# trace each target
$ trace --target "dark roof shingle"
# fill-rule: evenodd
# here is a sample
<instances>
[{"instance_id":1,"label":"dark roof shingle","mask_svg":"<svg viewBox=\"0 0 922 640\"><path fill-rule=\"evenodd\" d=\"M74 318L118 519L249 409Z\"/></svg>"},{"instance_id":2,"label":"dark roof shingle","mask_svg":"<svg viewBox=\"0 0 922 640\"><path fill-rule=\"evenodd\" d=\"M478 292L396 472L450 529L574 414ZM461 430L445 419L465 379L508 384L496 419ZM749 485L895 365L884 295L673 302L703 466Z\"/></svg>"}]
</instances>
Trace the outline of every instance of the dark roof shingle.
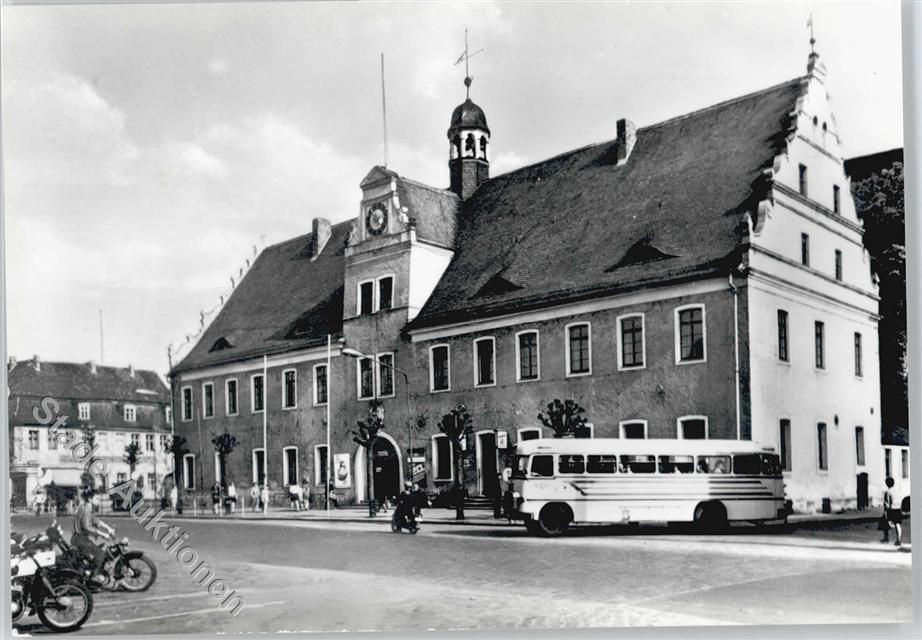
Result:
<instances>
[{"instance_id":1,"label":"dark roof shingle","mask_svg":"<svg viewBox=\"0 0 922 640\"><path fill-rule=\"evenodd\" d=\"M38 370L31 361L18 362L8 374L8 382L11 396L22 396L36 398L49 396L59 400L65 399L91 401L111 400L144 403L169 403L169 392L162 378L156 372L148 370L135 370L133 377L128 368L113 367L97 365L94 374L89 364L77 363L41 362Z\"/></svg>"}]
</instances>

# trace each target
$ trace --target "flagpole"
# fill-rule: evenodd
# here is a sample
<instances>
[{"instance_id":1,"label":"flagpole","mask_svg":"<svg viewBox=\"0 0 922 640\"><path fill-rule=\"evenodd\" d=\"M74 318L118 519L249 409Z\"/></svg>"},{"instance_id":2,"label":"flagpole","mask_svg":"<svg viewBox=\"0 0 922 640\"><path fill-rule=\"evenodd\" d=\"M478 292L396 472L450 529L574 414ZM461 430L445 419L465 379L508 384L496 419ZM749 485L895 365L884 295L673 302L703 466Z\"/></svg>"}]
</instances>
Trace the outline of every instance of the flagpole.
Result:
<instances>
[{"instance_id":1,"label":"flagpole","mask_svg":"<svg viewBox=\"0 0 922 640\"><path fill-rule=\"evenodd\" d=\"M268 412L267 401L267 388L268 384L267 367L267 356L264 354L263 369L263 387L262 391L263 399L263 454L263 473L262 484L267 487L268 456L267 441L267 416ZM263 515L267 515L268 500L263 501Z\"/></svg>"},{"instance_id":2,"label":"flagpole","mask_svg":"<svg viewBox=\"0 0 922 640\"><path fill-rule=\"evenodd\" d=\"M326 466L327 472L325 480L327 486L324 487L326 498L326 515L328 519L330 515L330 495L329 486L331 470L331 405L332 401L331 386L332 375L331 366L331 357L332 341L331 334L328 334L327 355L327 382L326 437Z\"/></svg>"}]
</instances>

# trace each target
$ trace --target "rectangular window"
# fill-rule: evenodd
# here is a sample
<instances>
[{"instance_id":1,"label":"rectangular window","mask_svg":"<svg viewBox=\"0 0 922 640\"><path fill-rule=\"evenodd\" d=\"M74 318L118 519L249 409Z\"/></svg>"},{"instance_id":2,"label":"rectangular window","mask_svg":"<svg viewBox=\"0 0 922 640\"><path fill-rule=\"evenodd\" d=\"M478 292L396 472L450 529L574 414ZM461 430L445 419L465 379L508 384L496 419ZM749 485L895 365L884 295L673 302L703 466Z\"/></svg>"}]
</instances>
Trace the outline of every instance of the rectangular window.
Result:
<instances>
[{"instance_id":1,"label":"rectangular window","mask_svg":"<svg viewBox=\"0 0 922 640\"><path fill-rule=\"evenodd\" d=\"M236 379L228 379L225 383L226 411L226 414L230 416L238 414L238 384Z\"/></svg>"},{"instance_id":2,"label":"rectangular window","mask_svg":"<svg viewBox=\"0 0 922 640\"><path fill-rule=\"evenodd\" d=\"M125 405L123 415L125 421L130 422L136 422L136 407L133 405Z\"/></svg>"},{"instance_id":3,"label":"rectangular window","mask_svg":"<svg viewBox=\"0 0 922 640\"><path fill-rule=\"evenodd\" d=\"M540 439L542 434L540 428L526 428L524 429L519 429L517 433L518 442L522 442L536 439Z\"/></svg>"},{"instance_id":4,"label":"rectangular window","mask_svg":"<svg viewBox=\"0 0 922 640\"><path fill-rule=\"evenodd\" d=\"M543 455L533 455L531 459L530 473L534 476L547 477L552 477L554 474L554 469L553 465L554 459L552 455Z\"/></svg>"},{"instance_id":5,"label":"rectangular window","mask_svg":"<svg viewBox=\"0 0 922 640\"><path fill-rule=\"evenodd\" d=\"M58 443L56 433L53 429L49 429L47 438L48 442L48 450L58 450Z\"/></svg>"},{"instance_id":6,"label":"rectangular window","mask_svg":"<svg viewBox=\"0 0 922 640\"><path fill-rule=\"evenodd\" d=\"M284 371L283 376L283 408L295 408L297 405L297 374L296 370L292 369Z\"/></svg>"},{"instance_id":7,"label":"rectangular window","mask_svg":"<svg viewBox=\"0 0 922 640\"><path fill-rule=\"evenodd\" d=\"M39 450L39 430L28 430L28 448L31 450Z\"/></svg>"},{"instance_id":8,"label":"rectangular window","mask_svg":"<svg viewBox=\"0 0 922 640\"><path fill-rule=\"evenodd\" d=\"M778 336L778 359L785 362L789 362L788 349L788 312L783 310L778 310L777 314Z\"/></svg>"},{"instance_id":9,"label":"rectangular window","mask_svg":"<svg viewBox=\"0 0 922 640\"><path fill-rule=\"evenodd\" d=\"M580 455L560 455L558 459L558 472L562 474L581 474L585 472L585 463L584 456Z\"/></svg>"},{"instance_id":10,"label":"rectangular window","mask_svg":"<svg viewBox=\"0 0 922 640\"><path fill-rule=\"evenodd\" d=\"M698 473L719 474L729 474L731 469L730 462L730 456L724 455L716 455L712 456L698 456L696 470Z\"/></svg>"},{"instance_id":11,"label":"rectangular window","mask_svg":"<svg viewBox=\"0 0 922 640\"><path fill-rule=\"evenodd\" d=\"M801 233L801 259L802 265L806 266L810 266L809 235L805 233Z\"/></svg>"},{"instance_id":12,"label":"rectangular window","mask_svg":"<svg viewBox=\"0 0 922 640\"><path fill-rule=\"evenodd\" d=\"M840 214L840 187L837 185L833 185L833 210L835 214Z\"/></svg>"},{"instance_id":13,"label":"rectangular window","mask_svg":"<svg viewBox=\"0 0 922 640\"><path fill-rule=\"evenodd\" d=\"M799 164L799 193L803 196L808 196L808 182L807 167L803 164Z\"/></svg>"},{"instance_id":14,"label":"rectangular window","mask_svg":"<svg viewBox=\"0 0 922 640\"><path fill-rule=\"evenodd\" d=\"M645 439L647 426L646 422L642 421L634 421L632 422L624 422L620 424L620 437L624 439Z\"/></svg>"},{"instance_id":15,"label":"rectangular window","mask_svg":"<svg viewBox=\"0 0 922 640\"><path fill-rule=\"evenodd\" d=\"M133 434L130 434L130 441L132 445L140 446L140 434L135 433L131 433Z\"/></svg>"},{"instance_id":16,"label":"rectangular window","mask_svg":"<svg viewBox=\"0 0 922 640\"><path fill-rule=\"evenodd\" d=\"M122 484L127 481L127 474L124 472L118 472L116 475L116 479L118 484Z\"/></svg>"},{"instance_id":17,"label":"rectangular window","mask_svg":"<svg viewBox=\"0 0 922 640\"><path fill-rule=\"evenodd\" d=\"M864 428L858 425L855 429L856 461L856 464L864 467L865 463Z\"/></svg>"},{"instance_id":18,"label":"rectangular window","mask_svg":"<svg viewBox=\"0 0 922 640\"><path fill-rule=\"evenodd\" d=\"M262 449L253 449L252 454L252 482L262 484L266 482L265 451Z\"/></svg>"},{"instance_id":19,"label":"rectangular window","mask_svg":"<svg viewBox=\"0 0 922 640\"><path fill-rule=\"evenodd\" d=\"M835 267L834 265L835 273L835 279L838 281L842 281L843 277L842 262L842 254L841 250L836 249L834 254L835 258Z\"/></svg>"},{"instance_id":20,"label":"rectangular window","mask_svg":"<svg viewBox=\"0 0 922 640\"><path fill-rule=\"evenodd\" d=\"M165 416L165 421L167 425L172 424L172 410L169 406L164 408Z\"/></svg>"},{"instance_id":21,"label":"rectangular window","mask_svg":"<svg viewBox=\"0 0 922 640\"><path fill-rule=\"evenodd\" d=\"M287 447L283 450L284 456L284 468L285 484L290 486L298 484L298 463L297 448L293 447Z\"/></svg>"},{"instance_id":22,"label":"rectangular window","mask_svg":"<svg viewBox=\"0 0 922 640\"><path fill-rule=\"evenodd\" d=\"M826 423L817 423L817 454L818 468L821 470L828 470L827 429Z\"/></svg>"},{"instance_id":23,"label":"rectangular window","mask_svg":"<svg viewBox=\"0 0 922 640\"><path fill-rule=\"evenodd\" d=\"M891 449L885 447L884 452L885 472L884 477L892 477L892 470Z\"/></svg>"},{"instance_id":24,"label":"rectangular window","mask_svg":"<svg viewBox=\"0 0 922 640\"><path fill-rule=\"evenodd\" d=\"M909 451L905 449L901 449L901 476L904 480L909 478Z\"/></svg>"},{"instance_id":25,"label":"rectangular window","mask_svg":"<svg viewBox=\"0 0 922 640\"><path fill-rule=\"evenodd\" d=\"M214 416L214 388L213 383L205 383L202 385L203 399L203 418L210 418Z\"/></svg>"},{"instance_id":26,"label":"rectangular window","mask_svg":"<svg viewBox=\"0 0 922 640\"><path fill-rule=\"evenodd\" d=\"M165 451L167 448L168 443L168 439L166 435L160 435L159 442L161 451Z\"/></svg>"},{"instance_id":27,"label":"rectangular window","mask_svg":"<svg viewBox=\"0 0 922 640\"><path fill-rule=\"evenodd\" d=\"M706 418L700 417L692 418L679 418L679 439L707 439L707 422Z\"/></svg>"},{"instance_id":28,"label":"rectangular window","mask_svg":"<svg viewBox=\"0 0 922 640\"><path fill-rule=\"evenodd\" d=\"M857 332L854 335L854 364L855 376L860 377L863 375L862 370L862 334Z\"/></svg>"},{"instance_id":29,"label":"rectangular window","mask_svg":"<svg viewBox=\"0 0 922 640\"><path fill-rule=\"evenodd\" d=\"M262 374L261 374L251 376L251 399L252 411L253 413L262 412L265 408L265 391L264 378Z\"/></svg>"},{"instance_id":30,"label":"rectangular window","mask_svg":"<svg viewBox=\"0 0 922 640\"><path fill-rule=\"evenodd\" d=\"M315 484L326 486L328 475L327 471L328 467L328 454L326 445L317 445L314 450Z\"/></svg>"},{"instance_id":31,"label":"rectangular window","mask_svg":"<svg viewBox=\"0 0 922 640\"><path fill-rule=\"evenodd\" d=\"M432 440L433 445L434 479L437 481L449 481L453 479L453 468L452 449L450 439L444 435L435 435Z\"/></svg>"},{"instance_id":32,"label":"rectangular window","mask_svg":"<svg viewBox=\"0 0 922 640\"><path fill-rule=\"evenodd\" d=\"M782 467L783 471L792 471L791 430L791 424L789 419L780 419L780 444L779 448Z\"/></svg>"},{"instance_id":33,"label":"rectangular window","mask_svg":"<svg viewBox=\"0 0 922 640\"><path fill-rule=\"evenodd\" d=\"M191 387L183 387L182 392L182 420L187 421L191 420L193 416L193 395Z\"/></svg>"},{"instance_id":34,"label":"rectangular window","mask_svg":"<svg viewBox=\"0 0 922 640\"><path fill-rule=\"evenodd\" d=\"M431 391L447 391L450 387L450 354L448 345L439 345L430 348L430 387Z\"/></svg>"},{"instance_id":35,"label":"rectangular window","mask_svg":"<svg viewBox=\"0 0 922 640\"><path fill-rule=\"evenodd\" d=\"M539 378L539 368L538 335L538 331L530 331L518 334L517 339L518 365L518 381L535 380Z\"/></svg>"},{"instance_id":36,"label":"rectangular window","mask_svg":"<svg viewBox=\"0 0 922 640\"><path fill-rule=\"evenodd\" d=\"M393 368L394 358L393 354L388 353L377 355L378 365L378 374L379 386L378 395L381 397L393 396L395 392L394 383L394 372Z\"/></svg>"},{"instance_id":37,"label":"rectangular window","mask_svg":"<svg viewBox=\"0 0 922 640\"><path fill-rule=\"evenodd\" d=\"M594 424L590 423L585 423L585 424L575 428L573 431L573 437L576 438L591 439L594 434Z\"/></svg>"},{"instance_id":38,"label":"rectangular window","mask_svg":"<svg viewBox=\"0 0 922 640\"><path fill-rule=\"evenodd\" d=\"M627 473L655 473L656 469L656 458L652 455L621 455L619 471Z\"/></svg>"},{"instance_id":39,"label":"rectangular window","mask_svg":"<svg viewBox=\"0 0 922 640\"><path fill-rule=\"evenodd\" d=\"M85 421L90 419L90 403L82 402L84 403L79 403L78 407L79 419Z\"/></svg>"},{"instance_id":40,"label":"rectangular window","mask_svg":"<svg viewBox=\"0 0 922 640\"><path fill-rule=\"evenodd\" d=\"M634 315L619 319L618 329L620 334L619 342L620 352L619 368L624 369L644 367L644 319L642 315Z\"/></svg>"},{"instance_id":41,"label":"rectangular window","mask_svg":"<svg viewBox=\"0 0 922 640\"><path fill-rule=\"evenodd\" d=\"M99 445L102 450L104 450L107 448L108 440L108 432L101 431L96 433L96 441Z\"/></svg>"},{"instance_id":42,"label":"rectangular window","mask_svg":"<svg viewBox=\"0 0 922 640\"><path fill-rule=\"evenodd\" d=\"M578 375L591 373L591 362L590 325L586 323L571 326L567 328L567 337L568 375Z\"/></svg>"},{"instance_id":43,"label":"rectangular window","mask_svg":"<svg viewBox=\"0 0 922 640\"><path fill-rule=\"evenodd\" d=\"M692 362L703 361L705 357L704 308L698 307L677 310L678 318L678 338L679 362Z\"/></svg>"},{"instance_id":44,"label":"rectangular window","mask_svg":"<svg viewBox=\"0 0 922 640\"><path fill-rule=\"evenodd\" d=\"M483 338L474 341L475 363L475 386L486 386L495 384L495 342L493 338Z\"/></svg>"},{"instance_id":45,"label":"rectangular window","mask_svg":"<svg viewBox=\"0 0 922 640\"><path fill-rule=\"evenodd\" d=\"M392 308L393 304L393 277L388 276L378 279L378 310L388 310Z\"/></svg>"},{"instance_id":46,"label":"rectangular window","mask_svg":"<svg viewBox=\"0 0 922 640\"><path fill-rule=\"evenodd\" d=\"M815 324L815 365L817 369L825 369L824 344L824 323L817 321Z\"/></svg>"},{"instance_id":47,"label":"rectangular window","mask_svg":"<svg viewBox=\"0 0 922 640\"><path fill-rule=\"evenodd\" d=\"M146 476L147 480L147 484L150 489L155 492L157 491L156 475L153 473L148 473Z\"/></svg>"},{"instance_id":48,"label":"rectangular window","mask_svg":"<svg viewBox=\"0 0 922 640\"><path fill-rule=\"evenodd\" d=\"M153 434L145 434L145 450L149 452L155 451L155 440Z\"/></svg>"},{"instance_id":49,"label":"rectangular window","mask_svg":"<svg viewBox=\"0 0 922 640\"><path fill-rule=\"evenodd\" d=\"M374 397L374 371L373 360L370 358L360 358L357 363L358 379L358 387L359 399L370 399Z\"/></svg>"},{"instance_id":50,"label":"rectangular window","mask_svg":"<svg viewBox=\"0 0 922 640\"><path fill-rule=\"evenodd\" d=\"M588 473L607 474L614 474L617 470L617 455L588 455L587 458L586 470Z\"/></svg>"},{"instance_id":51,"label":"rectangular window","mask_svg":"<svg viewBox=\"0 0 922 640\"><path fill-rule=\"evenodd\" d=\"M326 365L316 365L314 368L314 404L321 405L328 403L328 374Z\"/></svg>"},{"instance_id":52,"label":"rectangular window","mask_svg":"<svg viewBox=\"0 0 922 640\"><path fill-rule=\"evenodd\" d=\"M195 459L193 454L185 454L183 458L183 465L182 469L183 475L183 485L186 490L195 490Z\"/></svg>"},{"instance_id":53,"label":"rectangular window","mask_svg":"<svg viewBox=\"0 0 922 640\"><path fill-rule=\"evenodd\" d=\"M666 456L659 456L659 473L663 474L688 473L693 473L695 468L694 461L694 457L690 455L670 455Z\"/></svg>"},{"instance_id":54,"label":"rectangular window","mask_svg":"<svg viewBox=\"0 0 922 640\"><path fill-rule=\"evenodd\" d=\"M364 282L359 285L359 315L369 315L373 313L374 282Z\"/></svg>"}]
</instances>

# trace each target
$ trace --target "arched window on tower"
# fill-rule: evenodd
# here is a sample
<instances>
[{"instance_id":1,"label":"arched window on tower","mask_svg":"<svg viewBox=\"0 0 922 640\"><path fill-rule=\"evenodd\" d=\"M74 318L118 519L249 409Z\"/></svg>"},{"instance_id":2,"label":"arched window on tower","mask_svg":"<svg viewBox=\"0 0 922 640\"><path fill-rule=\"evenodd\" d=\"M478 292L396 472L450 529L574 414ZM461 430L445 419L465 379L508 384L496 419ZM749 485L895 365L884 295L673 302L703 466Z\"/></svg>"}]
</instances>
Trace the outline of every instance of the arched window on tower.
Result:
<instances>
[{"instance_id":1,"label":"arched window on tower","mask_svg":"<svg viewBox=\"0 0 922 640\"><path fill-rule=\"evenodd\" d=\"M465 140L465 153L469 152L469 157L476 157L476 146L475 139L473 133L468 133Z\"/></svg>"},{"instance_id":2,"label":"arched window on tower","mask_svg":"<svg viewBox=\"0 0 922 640\"><path fill-rule=\"evenodd\" d=\"M480 147L481 155L482 159L487 160L487 153L488 141L486 136L481 136L480 141Z\"/></svg>"}]
</instances>

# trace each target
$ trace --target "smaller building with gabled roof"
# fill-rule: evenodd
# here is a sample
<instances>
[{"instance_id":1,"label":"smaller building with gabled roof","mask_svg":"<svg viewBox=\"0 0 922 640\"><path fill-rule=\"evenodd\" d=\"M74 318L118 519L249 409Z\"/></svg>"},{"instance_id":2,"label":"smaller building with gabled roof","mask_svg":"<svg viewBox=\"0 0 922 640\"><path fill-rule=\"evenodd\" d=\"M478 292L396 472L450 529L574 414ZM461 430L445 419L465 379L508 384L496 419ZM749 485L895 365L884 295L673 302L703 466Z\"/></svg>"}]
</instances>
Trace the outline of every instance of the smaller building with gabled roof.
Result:
<instances>
[{"instance_id":1,"label":"smaller building with gabled roof","mask_svg":"<svg viewBox=\"0 0 922 640\"><path fill-rule=\"evenodd\" d=\"M88 472L93 476L96 490L104 490L131 477L136 480L147 498L153 498L162 488L163 482L172 472L172 460L166 449L171 431L171 416L169 390L160 375L153 371L84 363L46 362L36 356L24 362L11 358L8 364L9 406L9 430L11 461L12 496L14 507L33 503L37 494L48 495L50 486L60 488L59 494L75 497L79 487L84 486L83 473ZM125 460L126 446L138 445L137 460L133 472ZM75 447L80 442L89 442L88 446Z\"/></svg>"}]
</instances>

